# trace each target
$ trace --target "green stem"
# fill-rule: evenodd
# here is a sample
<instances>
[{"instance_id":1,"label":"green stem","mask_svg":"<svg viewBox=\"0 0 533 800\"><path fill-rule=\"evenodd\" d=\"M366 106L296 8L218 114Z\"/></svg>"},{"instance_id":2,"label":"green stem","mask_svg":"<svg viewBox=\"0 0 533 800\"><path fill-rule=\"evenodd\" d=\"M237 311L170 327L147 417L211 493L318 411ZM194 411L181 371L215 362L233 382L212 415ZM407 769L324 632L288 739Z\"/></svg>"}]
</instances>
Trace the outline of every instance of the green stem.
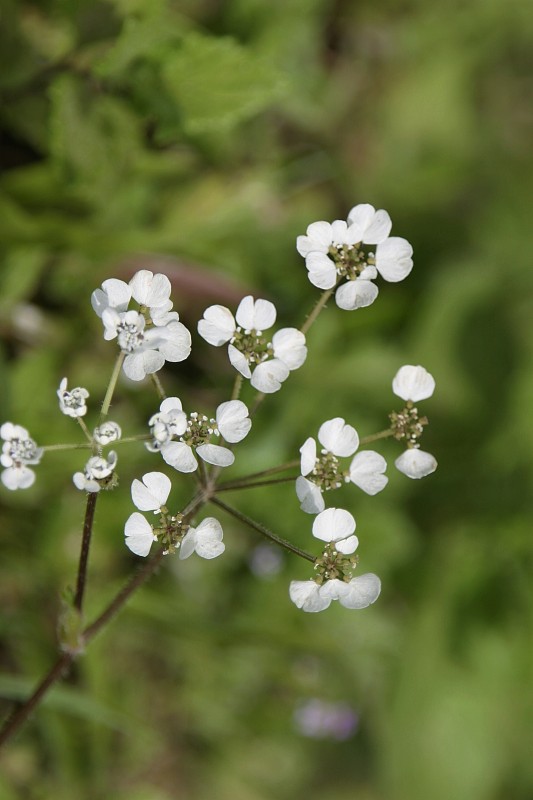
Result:
<instances>
[{"instance_id":1,"label":"green stem","mask_svg":"<svg viewBox=\"0 0 533 800\"><path fill-rule=\"evenodd\" d=\"M233 508L215 497L211 497L210 502L226 511L226 512L253 529L257 531L270 540L287 550L315 564L316 559L313 555L299 548L278 536L261 524L252 519L236 509Z\"/></svg>"},{"instance_id":2,"label":"green stem","mask_svg":"<svg viewBox=\"0 0 533 800\"><path fill-rule=\"evenodd\" d=\"M307 333L311 327L337 287L337 285L328 290L324 291L312 310L299 330L304 334L308 334Z\"/></svg>"},{"instance_id":3,"label":"green stem","mask_svg":"<svg viewBox=\"0 0 533 800\"><path fill-rule=\"evenodd\" d=\"M231 397L231 400L235 400L239 398L243 380L243 377L239 372L236 376Z\"/></svg>"},{"instance_id":4,"label":"green stem","mask_svg":"<svg viewBox=\"0 0 533 800\"><path fill-rule=\"evenodd\" d=\"M217 488L228 488L233 487L234 484L238 484L259 478L285 471L291 469L300 465L300 460L298 459L264 470L257 472L229 481L223 483Z\"/></svg>"},{"instance_id":5,"label":"green stem","mask_svg":"<svg viewBox=\"0 0 533 800\"><path fill-rule=\"evenodd\" d=\"M88 449L92 448L92 440L91 444L87 443L69 444L61 444L44 446L42 449L44 453L45 452L59 451L81 449Z\"/></svg>"},{"instance_id":6,"label":"green stem","mask_svg":"<svg viewBox=\"0 0 533 800\"><path fill-rule=\"evenodd\" d=\"M78 424L79 424L87 439L91 446L91 447L94 446L94 441L92 436L85 422L82 417L77 417Z\"/></svg>"},{"instance_id":7,"label":"green stem","mask_svg":"<svg viewBox=\"0 0 533 800\"><path fill-rule=\"evenodd\" d=\"M161 401L165 400L167 396L165 392L160 379L156 373L151 373L150 377L158 395Z\"/></svg>"},{"instance_id":8,"label":"green stem","mask_svg":"<svg viewBox=\"0 0 533 800\"><path fill-rule=\"evenodd\" d=\"M361 438L359 444L364 446L365 445L373 442L378 440L388 438L394 435L394 430L388 429L378 433Z\"/></svg>"},{"instance_id":9,"label":"green stem","mask_svg":"<svg viewBox=\"0 0 533 800\"><path fill-rule=\"evenodd\" d=\"M126 354L121 351L117 357L106 393L102 405L100 416L100 422L102 422L108 414L115 388Z\"/></svg>"},{"instance_id":10,"label":"green stem","mask_svg":"<svg viewBox=\"0 0 533 800\"><path fill-rule=\"evenodd\" d=\"M243 482L241 483L235 482L230 485L221 485L214 489L215 493L227 491L237 490L257 487L288 482L295 481L298 476L292 475L287 477L247 482Z\"/></svg>"}]
</instances>

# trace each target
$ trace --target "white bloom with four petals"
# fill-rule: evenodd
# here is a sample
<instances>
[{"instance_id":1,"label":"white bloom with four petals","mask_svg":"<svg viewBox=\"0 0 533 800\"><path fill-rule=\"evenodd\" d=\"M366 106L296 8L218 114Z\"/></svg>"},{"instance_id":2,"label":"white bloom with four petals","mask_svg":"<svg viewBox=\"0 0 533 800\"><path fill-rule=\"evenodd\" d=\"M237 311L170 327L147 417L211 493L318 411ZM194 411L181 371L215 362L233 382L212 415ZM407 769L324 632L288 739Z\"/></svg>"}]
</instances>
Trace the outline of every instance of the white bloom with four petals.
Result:
<instances>
[{"instance_id":1,"label":"white bloom with four petals","mask_svg":"<svg viewBox=\"0 0 533 800\"><path fill-rule=\"evenodd\" d=\"M432 396L435 388L435 379L423 366L405 365L398 370L392 382L392 387L395 394L411 405ZM413 479L420 479L434 472L437 468L438 464L434 456L420 449L419 444L409 446L405 452L396 459L395 466L400 472Z\"/></svg>"},{"instance_id":2,"label":"white bloom with four petals","mask_svg":"<svg viewBox=\"0 0 533 800\"><path fill-rule=\"evenodd\" d=\"M374 573L366 573L347 582L336 579L331 579L319 586L313 579L305 581L291 581L289 589L290 598L297 607L307 612L318 612L327 608L333 600L338 600L340 604L349 609L359 609L366 608L378 599L381 589L381 581Z\"/></svg>"}]
</instances>

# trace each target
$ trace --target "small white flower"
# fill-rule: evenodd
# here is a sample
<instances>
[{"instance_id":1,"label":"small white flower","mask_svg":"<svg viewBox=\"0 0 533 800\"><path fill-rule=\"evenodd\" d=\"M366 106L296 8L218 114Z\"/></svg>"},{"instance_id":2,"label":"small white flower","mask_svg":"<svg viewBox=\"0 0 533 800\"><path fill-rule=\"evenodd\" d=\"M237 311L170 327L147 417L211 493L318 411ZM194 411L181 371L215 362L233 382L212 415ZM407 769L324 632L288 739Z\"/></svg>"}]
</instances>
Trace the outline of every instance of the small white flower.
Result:
<instances>
[{"instance_id":1,"label":"small white flower","mask_svg":"<svg viewBox=\"0 0 533 800\"><path fill-rule=\"evenodd\" d=\"M101 318L104 311L108 308L113 308L120 312L126 311L131 298L131 289L128 284L121 280L112 278L102 282L102 289L97 289L92 293L91 302L94 312Z\"/></svg>"},{"instance_id":2,"label":"small white flower","mask_svg":"<svg viewBox=\"0 0 533 800\"><path fill-rule=\"evenodd\" d=\"M418 410L413 404L432 396L435 388L435 381L432 375L422 366L405 365L399 369L394 378L392 384L394 393L407 403L406 407L402 412L391 414L391 420L396 439L407 442L407 450L395 460L395 467L408 477L414 479L420 479L434 472L438 465L434 456L420 449L419 439L423 432L423 428L428 419L419 417Z\"/></svg>"},{"instance_id":3,"label":"small white flower","mask_svg":"<svg viewBox=\"0 0 533 800\"><path fill-rule=\"evenodd\" d=\"M149 553L152 543L157 540L152 527L143 515L138 512L133 512L125 523L125 544L134 554L145 557Z\"/></svg>"},{"instance_id":4,"label":"small white flower","mask_svg":"<svg viewBox=\"0 0 533 800\"><path fill-rule=\"evenodd\" d=\"M405 239L389 236L392 225L388 212L381 210L376 211L370 204L360 204L350 210L347 221L336 220L331 224L324 221L316 222L308 226L306 236L297 237L297 250L305 259L309 279L317 288L332 289L340 278L346 278L346 283L341 284L337 289L335 297L337 305L344 310L351 310L370 305L378 296L378 289L373 282L379 273L388 282L396 282L404 279L412 269L412 247ZM370 247L377 245L375 252Z\"/></svg>"},{"instance_id":5,"label":"small white flower","mask_svg":"<svg viewBox=\"0 0 533 800\"><path fill-rule=\"evenodd\" d=\"M300 449L301 457L301 475L296 482L296 490L303 512L312 513L322 512L325 506L322 492L341 487L344 482L352 482L368 494L373 495L382 490L389 481L384 474L387 465L385 459L374 451L362 451L355 455L348 470L342 471L338 459L353 455L359 446L359 436L353 427L345 423L344 418L334 418L322 424L318 433L318 439L323 448L318 456L316 440L311 437L307 439Z\"/></svg>"},{"instance_id":6,"label":"small white flower","mask_svg":"<svg viewBox=\"0 0 533 800\"><path fill-rule=\"evenodd\" d=\"M298 369L305 361L307 354L305 335L294 328L284 328L275 333L270 341L263 335L264 331L272 327L276 320L277 313L274 305L269 301L262 299L256 300L250 295L243 298L238 307L235 318L226 307L218 305L211 306L205 310L203 319L198 322L198 331L207 342L215 346L221 346L228 342L228 354L231 364L259 391L266 393L277 392L292 370Z\"/></svg>"},{"instance_id":7,"label":"small white flower","mask_svg":"<svg viewBox=\"0 0 533 800\"><path fill-rule=\"evenodd\" d=\"M203 558L207 559L211 559L221 555L225 548L223 541L223 532L222 527L218 521L214 518L209 517L205 519L199 524L197 528L190 527L182 540L179 552L179 559L187 559L194 551Z\"/></svg>"},{"instance_id":8,"label":"small white flower","mask_svg":"<svg viewBox=\"0 0 533 800\"><path fill-rule=\"evenodd\" d=\"M165 506L171 489L171 481L166 475L160 472L150 472L143 475L142 482L136 479L132 482L131 494L134 505L141 511L146 511L150 510L156 513L161 513L161 509Z\"/></svg>"},{"instance_id":9,"label":"small white flower","mask_svg":"<svg viewBox=\"0 0 533 800\"><path fill-rule=\"evenodd\" d=\"M85 466L84 471L75 473L73 477L73 481L76 487L81 490L92 493L99 492L103 485L103 481L111 476L116 466L117 460L117 456L114 451L110 451L107 457L96 456L90 457Z\"/></svg>"},{"instance_id":10,"label":"small white flower","mask_svg":"<svg viewBox=\"0 0 533 800\"><path fill-rule=\"evenodd\" d=\"M93 431L93 436L98 445L106 446L120 439L122 434L120 426L115 421L105 421Z\"/></svg>"},{"instance_id":11,"label":"small white flower","mask_svg":"<svg viewBox=\"0 0 533 800\"><path fill-rule=\"evenodd\" d=\"M64 414L73 418L84 416L87 412L86 400L89 396L89 392L84 387L77 387L71 390L67 390L67 379L66 377L61 380L57 395L59 399L60 410Z\"/></svg>"},{"instance_id":12,"label":"small white flower","mask_svg":"<svg viewBox=\"0 0 533 800\"><path fill-rule=\"evenodd\" d=\"M0 428L0 437L4 440L0 462L4 469L1 475L2 482L8 489L13 490L29 488L35 481L35 474L27 465L35 465L39 463L44 449L38 447L25 428L7 421Z\"/></svg>"},{"instance_id":13,"label":"small white flower","mask_svg":"<svg viewBox=\"0 0 533 800\"><path fill-rule=\"evenodd\" d=\"M330 508L323 511L317 515L313 523L312 532L314 537L326 542L333 542L337 551L346 555L352 554L357 549L358 543L358 538L354 534L356 523L354 517L347 511L343 509Z\"/></svg>"},{"instance_id":14,"label":"small white flower","mask_svg":"<svg viewBox=\"0 0 533 800\"><path fill-rule=\"evenodd\" d=\"M132 296L136 302L150 309L164 307L168 310L167 306L170 301L171 285L170 281L167 276L161 273L155 274L148 270L139 270L132 278L129 283Z\"/></svg>"},{"instance_id":15,"label":"small white flower","mask_svg":"<svg viewBox=\"0 0 533 800\"><path fill-rule=\"evenodd\" d=\"M235 443L245 438L251 427L248 409L242 401L236 400L224 402L217 407L215 419L193 412L187 415L183 412L180 398L168 398L161 403L160 412L153 415L150 421L152 441L146 445L152 451L160 451L167 464L184 473L194 472L199 467L195 453L208 463L221 467L231 465L234 461L234 456L230 449L212 442L212 438L222 436L226 442Z\"/></svg>"},{"instance_id":16,"label":"small white flower","mask_svg":"<svg viewBox=\"0 0 533 800\"><path fill-rule=\"evenodd\" d=\"M345 607L351 609L361 609L370 605L378 598L381 588L381 581L374 573L367 573L360 576L353 578L347 583L338 579L331 579L319 586L313 579L306 581L291 581L289 589L290 598L298 608L308 612L317 612L328 608L332 600L337 600Z\"/></svg>"}]
</instances>

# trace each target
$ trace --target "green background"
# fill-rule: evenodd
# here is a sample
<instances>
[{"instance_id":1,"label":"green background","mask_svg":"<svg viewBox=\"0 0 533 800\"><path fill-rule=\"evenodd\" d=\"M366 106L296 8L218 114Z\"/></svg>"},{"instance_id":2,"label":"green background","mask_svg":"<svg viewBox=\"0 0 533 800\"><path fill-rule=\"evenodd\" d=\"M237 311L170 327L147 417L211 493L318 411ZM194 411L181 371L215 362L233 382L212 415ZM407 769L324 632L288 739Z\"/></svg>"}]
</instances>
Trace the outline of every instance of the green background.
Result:
<instances>
[{"instance_id":1,"label":"green background","mask_svg":"<svg viewBox=\"0 0 533 800\"><path fill-rule=\"evenodd\" d=\"M343 415L363 436L386 427L388 413L398 406L389 386L401 364L423 364L436 377L437 391L422 407L431 420L422 444L440 460L437 473L420 482L409 481L391 465L400 448L387 441L380 450L389 458L389 486L375 498L346 486L329 503L348 508L357 517L362 571L376 571L384 585L376 605L356 613L334 606L320 615L305 615L288 601L288 582L309 577L308 564L288 555L270 579L252 574L249 560L260 538L222 514L227 550L216 562L170 560L93 645L64 686L54 692L2 755L0 799L80 798L230 800L529 800L533 793L532 523L533 294L531 200L533 193L533 13L527 0L434 1L262 0L123 0L31 3L3 0L0 77L3 175L0 184L0 418L26 426L40 445L80 440L74 423L58 412L55 391L62 376L92 392L88 424L94 425L115 355L89 305L90 292L109 276L127 279L139 267L168 273L176 308L194 335L191 358L160 373L167 392L208 413L229 396L233 377L223 352L212 350L193 333L204 307L217 301L233 308L246 292L276 302L280 324L299 326L318 295L293 244L311 221L342 218L355 203L368 202L391 213L394 233L413 243L416 265L406 282L384 285L374 306L351 313L330 306L309 334L310 358L277 394L267 399L229 477L257 470L297 457L299 445L326 419ZM55 658L60 594L74 580L84 502L70 480L83 461L79 453L45 455L32 490L0 493L1 697L25 697ZM131 479L161 466L140 447L125 445L119 452L120 489L99 498L86 611L94 618L137 565L122 543ZM311 518L299 511L292 484L230 496L232 503L298 545L312 550ZM358 716L358 730L344 741L304 736L295 723L295 711L312 698L348 705ZM120 383L111 414L131 436L158 407L151 387ZM176 475L173 498L187 500L188 483Z\"/></svg>"}]
</instances>

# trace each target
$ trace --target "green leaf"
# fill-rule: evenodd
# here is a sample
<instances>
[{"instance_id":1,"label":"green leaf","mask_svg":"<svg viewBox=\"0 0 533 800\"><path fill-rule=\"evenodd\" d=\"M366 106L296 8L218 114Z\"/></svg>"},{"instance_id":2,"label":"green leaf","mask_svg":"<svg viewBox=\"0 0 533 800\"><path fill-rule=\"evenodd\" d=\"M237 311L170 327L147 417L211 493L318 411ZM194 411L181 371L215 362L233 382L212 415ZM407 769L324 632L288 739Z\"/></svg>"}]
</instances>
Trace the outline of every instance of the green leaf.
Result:
<instances>
[{"instance_id":1,"label":"green leaf","mask_svg":"<svg viewBox=\"0 0 533 800\"><path fill-rule=\"evenodd\" d=\"M163 76L170 92L176 100L183 114L185 127L191 134L217 130L228 130L267 107L280 97L285 88L285 81L280 71L273 65L230 38L215 39L195 33L184 38L181 49L167 58L163 68Z\"/></svg>"}]
</instances>

